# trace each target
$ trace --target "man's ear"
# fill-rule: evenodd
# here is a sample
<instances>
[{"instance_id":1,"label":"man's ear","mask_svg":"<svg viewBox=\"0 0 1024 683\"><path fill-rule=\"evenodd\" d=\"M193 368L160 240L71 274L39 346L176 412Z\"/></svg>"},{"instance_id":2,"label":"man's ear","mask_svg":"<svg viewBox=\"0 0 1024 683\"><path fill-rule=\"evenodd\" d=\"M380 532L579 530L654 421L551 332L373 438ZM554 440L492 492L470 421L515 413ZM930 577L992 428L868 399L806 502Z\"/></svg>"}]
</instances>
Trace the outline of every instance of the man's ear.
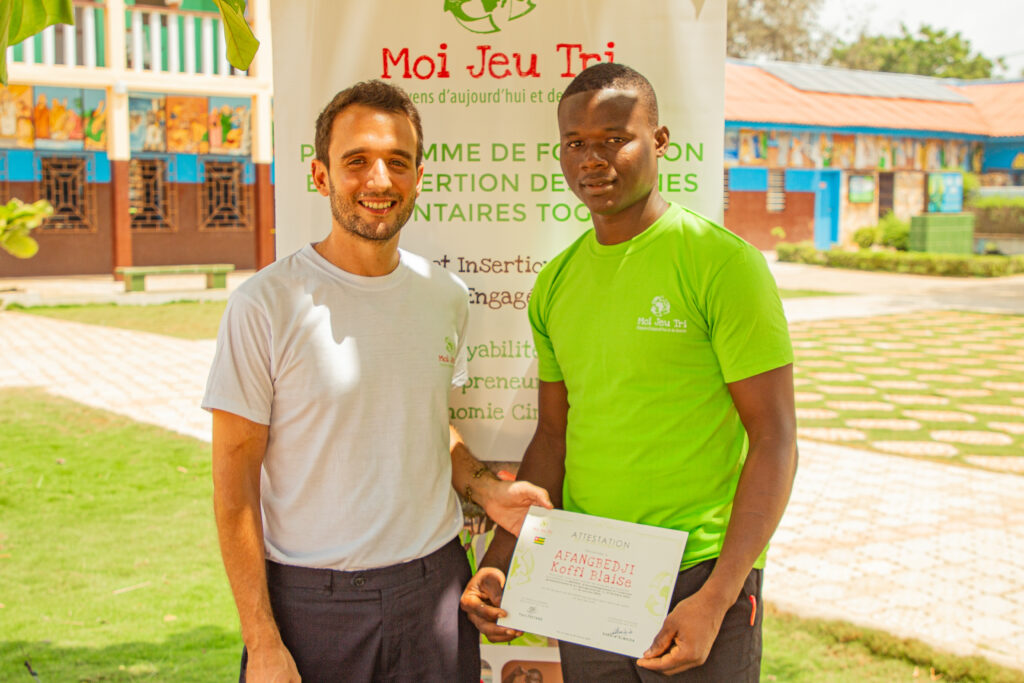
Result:
<instances>
[{"instance_id":1,"label":"man's ear","mask_svg":"<svg viewBox=\"0 0 1024 683\"><path fill-rule=\"evenodd\" d=\"M668 128L665 126L660 126L654 130L654 136L656 144L656 153L658 157L662 157L666 153L670 139L670 134Z\"/></svg>"},{"instance_id":2,"label":"man's ear","mask_svg":"<svg viewBox=\"0 0 1024 683\"><path fill-rule=\"evenodd\" d=\"M311 163L311 173L314 184L321 195L327 197L330 193L330 186L327 167L318 159L313 159Z\"/></svg>"}]
</instances>

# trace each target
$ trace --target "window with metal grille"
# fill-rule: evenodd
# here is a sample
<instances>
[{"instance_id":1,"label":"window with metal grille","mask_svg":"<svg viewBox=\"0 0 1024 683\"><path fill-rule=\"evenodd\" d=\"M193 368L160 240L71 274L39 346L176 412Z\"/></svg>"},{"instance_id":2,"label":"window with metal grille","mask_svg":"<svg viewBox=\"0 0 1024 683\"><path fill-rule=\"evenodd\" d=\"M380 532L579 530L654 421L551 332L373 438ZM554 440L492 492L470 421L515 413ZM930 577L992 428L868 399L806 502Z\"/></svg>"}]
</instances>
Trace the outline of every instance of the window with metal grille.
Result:
<instances>
[{"instance_id":1,"label":"window with metal grille","mask_svg":"<svg viewBox=\"0 0 1024 683\"><path fill-rule=\"evenodd\" d=\"M140 231L174 230L176 226L176 203L166 181L166 161L159 159L131 159L129 166L129 198L132 229Z\"/></svg>"},{"instance_id":2,"label":"window with metal grille","mask_svg":"<svg viewBox=\"0 0 1024 683\"><path fill-rule=\"evenodd\" d=\"M199 225L201 230L251 230L254 210L251 185L245 185L243 181L243 166L241 162L206 160L204 164L204 180L202 188Z\"/></svg>"},{"instance_id":3,"label":"window with metal grille","mask_svg":"<svg viewBox=\"0 0 1024 683\"><path fill-rule=\"evenodd\" d=\"M729 169L724 169L723 192L723 211L727 211L729 208Z\"/></svg>"},{"instance_id":4,"label":"window with metal grille","mask_svg":"<svg viewBox=\"0 0 1024 683\"><path fill-rule=\"evenodd\" d=\"M768 170L768 186L766 196L766 204L768 212L783 212L785 209L785 170Z\"/></svg>"},{"instance_id":5,"label":"window with metal grille","mask_svg":"<svg viewBox=\"0 0 1024 683\"><path fill-rule=\"evenodd\" d=\"M53 205L54 213L40 225L40 229L63 233L74 232L91 232L96 230L96 205L93 188L87 181L85 158L73 156L41 157L41 176L39 196L46 199Z\"/></svg>"}]
</instances>

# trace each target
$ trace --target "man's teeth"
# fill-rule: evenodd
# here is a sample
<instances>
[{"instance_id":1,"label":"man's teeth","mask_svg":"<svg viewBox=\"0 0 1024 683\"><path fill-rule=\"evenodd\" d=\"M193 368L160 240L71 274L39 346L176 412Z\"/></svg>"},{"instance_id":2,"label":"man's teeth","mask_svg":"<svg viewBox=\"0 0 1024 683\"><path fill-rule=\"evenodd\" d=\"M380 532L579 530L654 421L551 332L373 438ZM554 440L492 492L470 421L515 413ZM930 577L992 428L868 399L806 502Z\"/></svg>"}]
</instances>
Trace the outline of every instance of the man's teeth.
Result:
<instances>
[{"instance_id":1,"label":"man's teeth","mask_svg":"<svg viewBox=\"0 0 1024 683\"><path fill-rule=\"evenodd\" d=\"M365 201L365 200L361 203L368 208L378 210L385 209L390 207L392 203L391 201Z\"/></svg>"}]
</instances>

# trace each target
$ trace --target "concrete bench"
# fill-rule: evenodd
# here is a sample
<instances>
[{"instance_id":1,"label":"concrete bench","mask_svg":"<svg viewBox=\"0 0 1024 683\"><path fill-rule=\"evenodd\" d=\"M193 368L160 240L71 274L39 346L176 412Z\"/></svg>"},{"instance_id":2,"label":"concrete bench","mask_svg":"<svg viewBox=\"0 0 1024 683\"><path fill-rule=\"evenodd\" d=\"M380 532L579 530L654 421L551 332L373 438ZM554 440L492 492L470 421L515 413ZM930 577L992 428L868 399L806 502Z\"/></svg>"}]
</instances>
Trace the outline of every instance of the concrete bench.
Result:
<instances>
[{"instance_id":1,"label":"concrete bench","mask_svg":"<svg viewBox=\"0 0 1024 683\"><path fill-rule=\"evenodd\" d=\"M115 272L124 277L125 292L140 292L145 290L145 276L150 275L206 274L206 289L226 288L226 276L236 268L233 264L195 264L191 265L141 266L116 267Z\"/></svg>"}]
</instances>

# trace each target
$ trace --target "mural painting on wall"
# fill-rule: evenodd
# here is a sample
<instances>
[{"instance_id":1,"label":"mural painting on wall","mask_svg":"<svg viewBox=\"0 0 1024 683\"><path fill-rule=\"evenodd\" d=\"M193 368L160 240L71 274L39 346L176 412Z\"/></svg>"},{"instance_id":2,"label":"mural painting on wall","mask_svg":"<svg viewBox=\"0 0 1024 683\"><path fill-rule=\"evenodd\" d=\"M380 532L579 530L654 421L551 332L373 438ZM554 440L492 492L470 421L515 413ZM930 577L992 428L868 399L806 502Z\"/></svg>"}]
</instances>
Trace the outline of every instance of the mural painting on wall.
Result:
<instances>
[{"instance_id":1,"label":"mural painting on wall","mask_svg":"<svg viewBox=\"0 0 1024 683\"><path fill-rule=\"evenodd\" d=\"M726 130L724 142L724 162L726 166L736 166L739 162L739 144L740 138L739 131L735 130Z\"/></svg>"},{"instance_id":2,"label":"mural painting on wall","mask_svg":"<svg viewBox=\"0 0 1024 683\"><path fill-rule=\"evenodd\" d=\"M0 86L0 145L5 147L30 148L34 147L34 131L32 90L31 86L17 85L11 85L6 87Z\"/></svg>"},{"instance_id":3,"label":"mural painting on wall","mask_svg":"<svg viewBox=\"0 0 1024 683\"><path fill-rule=\"evenodd\" d=\"M82 89L58 87L42 87L36 86L34 90L35 105L33 111L33 118L35 130L35 146L40 149L61 150L83 150L83 134L84 130Z\"/></svg>"},{"instance_id":4,"label":"mural painting on wall","mask_svg":"<svg viewBox=\"0 0 1024 683\"><path fill-rule=\"evenodd\" d=\"M208 110L208 102L206 97L190 97L168 96L166 100L167 120L167 151L176 153L205 154L210 151L209 135L207 126Z\"/></svg>"},{"instance_id":5,"label":"mural painting on wall","mask_svg":"<svg viewBox=\"0 0 1024 683\"><path fill-rule=\"evenodd\" d=\"M107 117L105 92L100 90L83 90L84 130L84 146L86 150L105 151L107 147Z\"/></svg>"},{"instance_id":6,"label":"mural painting on wall","mask_svg":"<svg viewBox=\"0 0 1024 683\"><path fill-rule=\"evenodd\" d=\"M748 165L765 165L767 161L767 141L768 137L765 131L745 130L739 131L739 160L741 164Z\"/></svg>"},{"instance_id":7,"label":"mural painting on wall","mask_svg":"<svg viewBox=\"0 0 1024 683\"><path fill-rule=\"evenodd\" d=\"M213 154L248 155L250 147L250 100L246 98L209 97L209 151Z\"/></svg>"},{"instance_id":8,"label":"mural painting on wall","mask_svg":"<svg viewBox=\"0 0 1024 683\"><path fill-rule=\"evenodd\" d=\"M129 98L129 126L130 146L131 152L161 152L166 151L165 96L133 96Z\"/></svg>"},{"instance_id":9,"label":"mural painting on wall","mask_svg":"<svg viewBox=\"0 0 1024 683\"><path fill-rule=\"evenodd\" d=\"M847 135L835 134L833 137L833 167L843 169L848 168L852 168L855 158L856 140L855 135Z\"/></svg>"}]
</instances>

